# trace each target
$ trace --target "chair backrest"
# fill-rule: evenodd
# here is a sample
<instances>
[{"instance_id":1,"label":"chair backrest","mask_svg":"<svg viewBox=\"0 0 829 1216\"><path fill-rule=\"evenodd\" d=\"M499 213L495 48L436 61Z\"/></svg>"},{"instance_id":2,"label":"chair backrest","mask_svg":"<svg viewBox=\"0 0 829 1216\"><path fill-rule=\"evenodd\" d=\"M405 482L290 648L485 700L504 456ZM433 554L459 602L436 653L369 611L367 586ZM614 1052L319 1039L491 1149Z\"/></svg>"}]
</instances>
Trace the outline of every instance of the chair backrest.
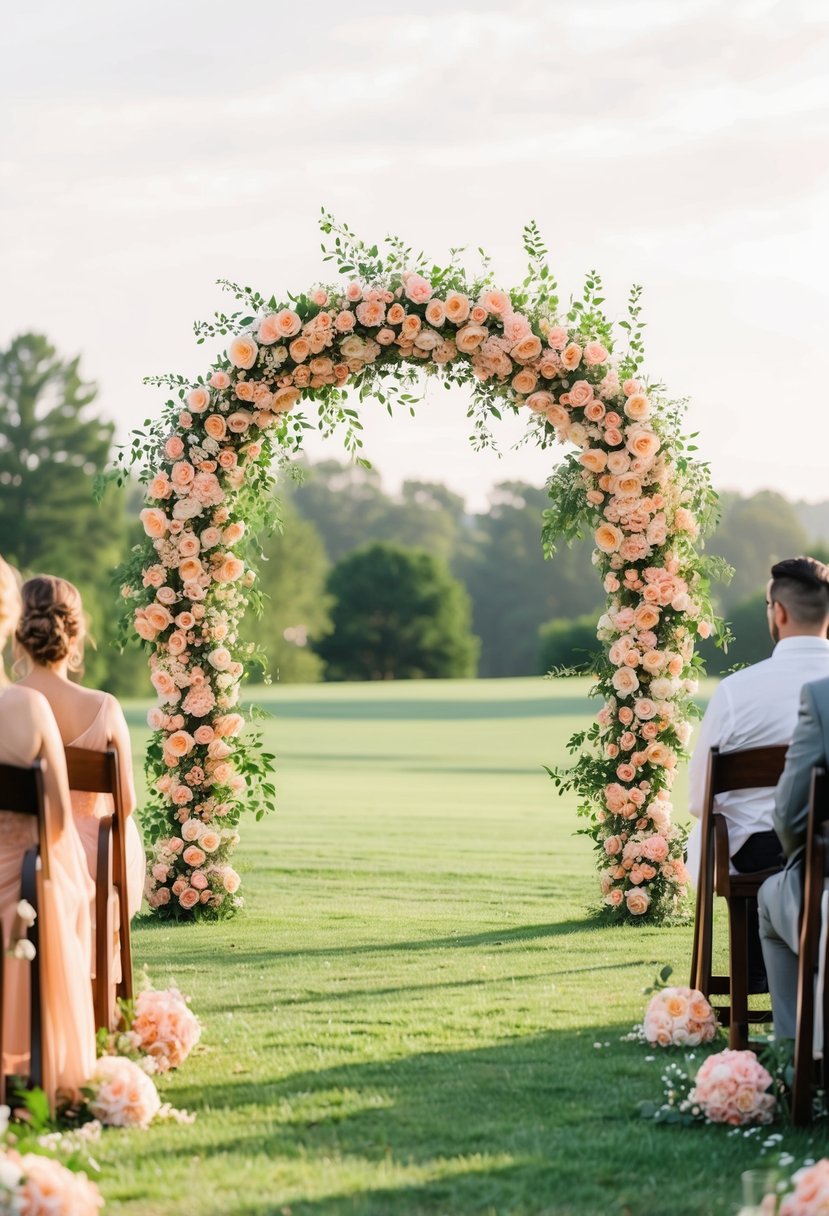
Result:
<instances>
[{"instance_id":1,"label":"chair backrest","mask_svg":"<svg viewBox=\"0 0 829 1216\"><path fill-rule=\"evenodd\" d=\"M5 764L0 764L0 810L30 816L38 820L41 867L44 878L49 878L48 851L46 844L45 819L45 790L44 777L46 766L46 761L37 757L29 766L23 767Z\"/></svg>"},{"instance_id":2,"label":"chair backrest","mask_svg":"<svg viewBox=\"0 0 829 1216\"><path fill-rule=\"evenodd\" d=\"M712 749L709 758L709 783L708 794L711 799L718 794L733 791L771 787L776 786L783 771L788 744L747 749L722 754L716 747Z\"/></svg>"},{"instance_id":3,"label":"chair backrest","mask_svg":"<svg viewBox=\"0 0 829 1216\"><path fill-rule=\"evenodd\" d=\"M111 747L104 752L95 750L70 746L65 751L70 789L76 791L111 794L115 798L119 793L117 752Z\"/></svg>"},{"instance_id":4,"label":"chair backrest","mask_svg":"<svg viewBox=\"0 0 829 1216\"><path fill-rule=\"evenodd\" d=\"M797 1011L795 1042L795 1065L792 1089L792 1115L795 1126L802 1126L811 1122L815 1015L815 972L819 965L819 944L821 935L822 901L829 865L829 782L825 768L813 768L811 776L804 869L798 964ZM829 998L824 967L823 991L820 995L823 1014L822 1030L824 1070L829 1010Z\"/></svg>"},{"instance_id":5,"label":"chair backrest","mask_svg":"<svg viewBox=\"0 0 829 1216\"><path fill-rule=\"evenodd\" d=\"M42 803L43 783L42 779L44 764L43 760L37 759L29 766L21 767L0 763L0 809L12 812L35 816L39 814Z\"/></svg>"}]
</instances>

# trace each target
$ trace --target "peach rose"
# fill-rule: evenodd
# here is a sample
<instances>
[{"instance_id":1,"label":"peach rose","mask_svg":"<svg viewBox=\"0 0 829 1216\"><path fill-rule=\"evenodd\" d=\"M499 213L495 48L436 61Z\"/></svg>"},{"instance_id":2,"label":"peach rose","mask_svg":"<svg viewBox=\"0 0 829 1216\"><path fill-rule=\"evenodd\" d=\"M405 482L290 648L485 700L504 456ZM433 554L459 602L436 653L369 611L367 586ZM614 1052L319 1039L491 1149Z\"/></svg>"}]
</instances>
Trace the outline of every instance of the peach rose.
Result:
<instances>
[{"instance_id":1,"label":"peach rose","mask_svg":"<svg viewBox=\"0 0 829 1216\"><path fill-rule=\"evenodd\" d=\"M594 535L595 543L600 550L605 553L612 553L617 551L623 540L623 534L620 529L609 523L604 523L597 528Z\"/></svg>"},{"instance_id":2,"label":"peach rose","mask_svg":"<svg viewBox=\"0 0 829 1216\"><path fill-rule=\"evenodd\" d=\"M413 341L420 331L422 326L421 318L416 314L407 314L403 319L401 330L402 337L409 341ZM347 356L347 351L342 352Z\"/></svg>"},{"instance_id":3,"label":"peach rose","mask_svg":"<svg viewBox=\"0 0 829 1216\"><path fill-rule=\"evenodd\" d=\"M394 303L388 310L386 318L387 322L391 325L400 325L406 315L404 307L399 303Z\"/></svg>"},{"instance_id":4,"label":"peach rose","mask_svg":"<svg viewBox=\"0 0 829 1216\"><path fill-rule=\"evenodd\" d=\"M186 402L189 409L194 413L200 414L206 411L210 403L210 392L203 386L196 386L190 390L186 397Z\"/></svg>"},{"instance_id":5,"label":"peach rose","mask_svg":"<svg viewBox=\"0 0 829 1216\"><path fill-rule=\"evenodd\" d=\"M160 632L169 627L172 623L172 616L167 607L158 603L151 603L145 610L145 616L152 629Z\"/></svg>"},{"instance_id":6,"label":"peach rose","mask_svg":"<svg viewBox=\"0 0 829 1216\"><path fill-rule=\"evenodd\" d=\"M226 554L221 563L214 572L214 579L220 583L228 583L233 582L240 578L244 572L244 562L240 559L230 554Z\"/></svg>"},{"instance_id":7,"label":"peach rose","mask_svg":"<svg viewBox=\"0 0 829 1216\"><path fill-rule=\"evenodd\" d=\"M296 387L290 386L285 386L277 390L274 394L272 408L275 413L284 413L289 412L300 399L301 395L300 391Z\"/></svg>"},{"instance_id":8,"label":"peach rose","mask_svg":"<svg viewBox=\"0 0 829 1216\"><path fill-rule=\"evenodd\" d=\"M489 313L501 316L511 311L511 302L507 293L503 290L489 289L483 293L478 304L482 307Z\"/></svg>"},{"instance_id":9,"label":"peach rose","mask_svg":"<svg viewBox=\"0 0 829 1216\"><path fill-rule=\"evenodd\" d=\"M215 414L211 414L204 420L204 428L208 436L217 441L221 441L225 436L227 428L225 420L221 415Z\"/></svg>"},{"instance_id":10,"label":"peach rose","mask_svg":"<svg viewBox=\"0 0 829 1216\"><path fill-rule=\"evenodd\" d=\"M226 671L230 666L233 660L229 651L224 647L218 647L208 653L207 660L214 669L218 671Z\"/></svg>"},{"instance_id":11,"label":"peach rose","mask_svg":"<svg viewBox=\"0 0 829 1216\"><path fill-rule=\"evenodd\" d=\"M239 335L232 340L227 351L228 359L235 367L245 370L251 369L256 362L258 354L258 346L250 335Z\"/></svg>"},{"instance_id":12,"label":"peach rose","mask_svg":"<svg viewBox=\"0 0 829 1216\"><path fill-rule=\"evenodd\" d=\"M213 853L218 849L221 843L221 836L215 830L209 829L202 833L199 843L201 848L207 853Z\"/></svg>"},{"instance_id":13,"label":"peach rose","mask_svg":"<svg viewBox=\"0 0 829 1216\"><path fill-rule=\"evenodd\" d=\"M569 402L572 407L579 408L583 408L593 399L593 388L586 380L577 380L569 390Z\"/></svg>"},{"instance_id":14,"label":"peach rose","mask_svg":"<svg viewBox=\"0 0 829 1216\"><path fill-rule=\"evenodd\" d=\"M647 910L651 901L650 895L642 887L631 887L625 894L625 899L628 911L633 915L643 915Z\"/></svg>"},{"instance_id":15,"label":"peach rose","mask_svg":"<svg viewBox=\"0 0 829 1216\"><path fill-rule=\"evenodd\" d=\"M446 319L445 308L443 302L437 299L431 299L426 307L425 314L426 321L432 326L438 328L444 324Z\"/></svg>"},{"instance_id":16,"label":"peach rose","mask_svg":"<svg viewBox=\"0 0 829 1216\"><path fill-rule=\"evenodd\" d=\"M524 364L529 363L538 358L541 352L542 347L541 340L535 335L530 333L520 339L510 350L510 355L516 362Z\"/></svg>"},{"instance_id":17,"label":"peach rose","mask_svg":"<svg viewBox=\"0 0 829 1216\"><path fill-rule=\"evenodd\" d=\"M625 403L624 412L626 416L635 421L644 421L649 417L651 412L649 402L647 398L644 394L638 393L629 397Z\"/></svg>"},{"instance_id":18,"label":"peach rose","mask_svg":"<svg viewBox=\"0 0 829 1216\"><path fill-rule=\"evenodd\" d=\"M450 292L447 296L444 307L446 319L456 325L460 325L469 317L470 311L470 303L467 296L458 292Z\"/></svg>"},{"instance_id":19,"label":"peach rose","mask_svg":"<svg viewBox=\"0 0 829 1216\"><path fill-rule=\"evenodd\" d=\"M221 738L232 737L239 734L244 724L243 716L237 713L222 715L213 721L213 728L216 735Z\"/></svg>"},{"instance_id":20,"label":"peach rose","mask_svg":"<svg viewBox=\"0 0 829 1216\"><path fill-rule=\"evenodd\" d=\"M184 730L179 730L168 736L164 743L164 750L171 756L178 758L184 757L190 753L195 745L195 740L193 736Z\"/></svg>"},{"instance_id":21,"label":"peach rose","mask_svg":"<svg viewBox=\"0 0 829 1216\"><path fill-rule=\"evenodd\" d=\"M164 537L169 526L169 521L164 511L158 508L145 508L140 513L139 517L145 531L146 535L154 539L160 539Z\"/></svg>"},{"instance_id":22,"label":"peach rose","mask_svg":"<svg viewBox=\"0 0 829 1216\"><path fill-rule=\"evenodd\" d=\"M260 343L264 345L271 345L280 339L282 335L276 314L269 314L260 319L257 330L257 338Z\"/></svg>"},{"instance_id":23,"label":"peach rose","mask_svg":"<svg viewBox=\"0 0 829 1216\"><path fill-rule=\"evenodd\" d=\"M471 308L469 316L470 321L474 324L482 324L487 318L488 314L486 309L479 304Z\"/></svg>"},{"instance_id":24,"label":"peach rose","mask_svg":"<svg viewBox=\"0 0 829 1216\"><path fill-rule=\"evenodd\" d=\"M353 331L355 324L355 319L354 314L349 311L345 310L338 313L334 320L334 328L339 333L347 333Z\"/></svg>"},{"instance_id":25,"label":"peach rose","mask_svg":"<svg viewBox=\"0 0 829 1216\"><path fill-rule=\"evenodd\" d=\"M608 351L597 341L593 340L588 342L584 348L583 356L585 364L589 366L595 366L603 364L608 360Z\"/></svg>"},{"instance_id":26,"label":"peach rose","mask_svg":"<svg viewBox=\"0 0 829 1216\"><path fill-rule=\"evenodd\" d=\"M468 324L457 331L455 339L458 348L462 353L469 354L476 350L488 336L488 330L483 325Z\"/></svg>"},{"instance_id":27,"label":"peach rose","mask_svg":"<svg viewBox=\"0 0 829 1216\"><path fill-rule=\"evenodd\" d=\"M532 393L536 387L538 382L538 375L532 370L528 368L523 368L513 377L511 383L512 387L517 393L526 394Z\"/></svg>"},{"instance_id":28,"label":"peach rose","mask_svg":"<svg viewBox=\"0 0 829 1216\"><path fill-rule=\"evenodd\" d=\"M252 416L250 412L238 410L230 414L227 419L227 425L229 430L235 434L244 434L249 428L252 421Z\"/></svg>"},{"instance_id":29,"label":"peach rose","mask_svg":"<svg viewBox=\"0 0 829 1216\"><path fill-rule=\"evenodd\" d=\"M578 367L581 360L582 352L582 348L576 343L569 343L562 352L561 357L562 366L566 370L571 371Z\"/></svg>"},{"instance_id":30,"label":"peach rose","mask_svg":"<svg viewBox=\"0 0 829 1216\"><path fill-rule=\"evenodd\" d=\"M616 691L620 696L625 697L629 696L635 692L639 686L639 679L634 670L626 665L617 669L614 673L611 681Z\"/></svg>"},{"instance_id":31,"label":"peach rose","mask_svg":"<svg viewBox=\"0 0 829 1216\"><path fill-rule=\"evenodd\" d=\"M179 904L186 910L192 909L199 900L199 892L192 887L188 886L178 895Z\"/></svg>"},{"instance_id":32,"label":"peach rose","mask_svg":"<svg viewBox=\"0 0 829 1216\"><path fill-rule=\"evenodd\" d=\"M554 405L554 400L551 394L545 390L541 390L531 394L527 399L525 404L535 413L544 413Z\"/></svg>"},{"instance_id":33,"label":"peach rose","mask_svg":"<svg viewBox=\"0 0 829 1216\"><path fill-rule=\"evenodd\" d=\"M651 460L660 449L660 441L654 432L640 427L633 427L627 432L626 443L627 450L635 456L644 460Z\"/></svg>"},{"instance_id":34,"label":"peach rose","mask_svg":"<svg viewBox=\"0 0 829 1216\"><path fill-rule=\"evenodd\" d=\"M545 412L546 420L553 426L557 428L563 428L569 425L570 420L570 416L565 407L557 403L553 403Z\"/></svg>"},{"instance_id":35,"label":"peach rose","mask_svg":"<svg viewBox=\"0 0 829 1216\"><path fill-rule=\"evenodd\" d=\"M289 354L294 363L301 364L311 355L312 351L311 345L306 337L301 336L294 339L289 346Z\"/></svg>"},{"instance_id":36,"label":"peach rose","mask_svg":"<svg viewBox=\"0 0 829 1216\"><path fill-rule=\"evenodd\" d=\"M411 301L416 304L424 304L431 299L433 293L433 289L431 285L426 279L419 275L415 274L411 274L406 277L404 287L404 295Z\"/></svg>"},{"instance_id":37,"label":"peach rose","mask_svg":"<svg viewBox=\"0 0 829 1216\"><path fill-rule=\"evenodd\" d=\"M222 874L222 882L225 889L229 894L234 894L238 889L241 881L239 875L230 867L226 867Z\"/></svg>"},{"instance_id":38,"label":"peach rose","mask_svg":"<svg viewBox=\"0 0 829 1216\"><path fill-rule=\"evenodd\" d=\"M213 373L209 380L210 385L220 391L226 390L230 385L230 378L226 372L220 370Z\"/></svg>"},{"instance_id":39,"label":"peach rose","mask_svg":"<svg viewBox=\"0 0 829 1216\"><path fill-rule=\"evenodd\" d=\"M186 864L195 867L202 865L206 859L205 853L197 846L193 844L184 850L182 857Z\"/></svg>"},{"instance_id":40,"label":"peach rose","mask_svg":"<svg viewBox=\"0 0 829 1216\"><path fill-rule=\"evenodd\" d=\"M607 464L607 455L602 449L588 449L579 456L580 463L589 471L595 473L601 473Z\"/></svg>"}]
</instances>

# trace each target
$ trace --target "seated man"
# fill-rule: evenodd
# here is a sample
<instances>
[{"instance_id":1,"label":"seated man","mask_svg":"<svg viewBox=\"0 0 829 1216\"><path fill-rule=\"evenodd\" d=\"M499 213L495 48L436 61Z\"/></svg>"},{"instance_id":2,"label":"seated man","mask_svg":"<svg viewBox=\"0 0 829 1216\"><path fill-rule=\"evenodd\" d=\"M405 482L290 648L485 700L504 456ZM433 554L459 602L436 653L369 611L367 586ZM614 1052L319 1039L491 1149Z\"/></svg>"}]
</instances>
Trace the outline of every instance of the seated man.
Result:
<instances>
[{"instance_id":1,"label":"seated man","mask_svg":"<svg viewBox=\"0 0 829 1216\"><path fill-rule=\"evenodd\" d=\"M767 590L768 627L775 646L770 658L725 677L717 686L705 712L689 768L689 812L698 819L703 811L708 755L713 746L725 752L790 743L794 731L801 688L808 681L829 675L829 567L814 559L800 556L774 564ZM727 820L732 870L744 873L770 868L782 861L781 846L773 826L774 790L770 788L723 793L715 798L715 807ZM756 904L749 910L749 991L768 990L758 932ZM689 869L693 878L699 871L699 825L695 825L688 842Z\"/></svg>"},{"instance_id":2,"label":"seated man","mask_svg":"<svg viewBox=\"0 0 829 1216\"><path fill-rule=\"evenodd\" d=\"M758 898L762 947L770 985L776 1039L794 1038L796 1025L797 963L809 792L812 767L829 765L829 678L803 687L798 723L787 756L785 769L777 788L774 815L774 823L788 860L784 870L772 876L761 886Z\"/></svg>"}]
</instances>

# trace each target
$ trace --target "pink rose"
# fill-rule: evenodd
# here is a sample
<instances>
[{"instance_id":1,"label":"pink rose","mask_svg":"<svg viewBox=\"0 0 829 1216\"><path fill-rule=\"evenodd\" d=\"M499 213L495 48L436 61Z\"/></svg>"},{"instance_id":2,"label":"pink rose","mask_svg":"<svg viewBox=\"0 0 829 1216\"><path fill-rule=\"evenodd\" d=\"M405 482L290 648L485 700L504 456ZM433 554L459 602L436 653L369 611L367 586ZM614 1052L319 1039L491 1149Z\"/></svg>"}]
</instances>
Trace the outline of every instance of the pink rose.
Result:
<instances>
[{"instance_id":1,"label":"pink rose","mask_svg":"<svg viewBox=\"0 0 829 1216\"><path fill-rule=\"evenodd\" d=\"M651 898L647 891L640 887L631 887L625 894L625 899L628 911L633 915L642 915L646 912L651 902Z\"/></svg>"},{"instance_id":2,"label":"pink rose","mask_svg":"<svg viewBox=\"0 0 829 1216\"><path fill-rule=\"evenodd\" d=\"M188 910L194 907L199 900L199 891L191 887L187 887L178 895L179 903L183 908Z\"/></svg>"},{"instance_id":3,"label":"pink rose","mask_svg":"<svg viewBox=\"0 0 829 1216\"><path fill-rule=\"evenodd\" d=\"M606 362L608 358L608 351L597 341L593 340L588 342L584 348L583 356L585 364L589 366L593 366L600 365Z\"/></svg>"},{"instance_id":4,"label":"pink rose","mask_svg":"<svg viewBox=\"0 0 829 1216\"><path fill-rule=\"evenodd\" d=\"M185 863L191 866L196 867L201 866L206 859L205 853L194 844L184 850L182 857Z\"/></svg>"},{"instance_id":5,"label":"pink rose","mask_svg":"<svg viewBox=\"0 0 829 1216\"><path fill-rule=\"evenodd\" d=\"M211 376L209 382L211 386L221 391L226 390L230 385L230 378L225 371L216 371Z\"/></svg>"},{"instance_id":6,"label":"pink rose","mask_svg":"<svg viewBox=\"0 0 829 1216\"><path fill-rule=\"evenodd\" d=\"M479 305L489 313L501 316L510 312L512 306L509 296L505 291L496 289L487 289L480 298Z\"/></svg>"},{"instance_id":7,"label":"pink rose","mask_svg":"<svg viewBox=\"0 0 829 1216\"><path fill-rule=\"evenodd\" d=\"M431 285L426 279L419 275L415 274L411 274L406 277L404 287L404 293L407 298L414 303L422 305L428 302L431 298L433 294L433 289Z\"/></svg>"}]
</instances>

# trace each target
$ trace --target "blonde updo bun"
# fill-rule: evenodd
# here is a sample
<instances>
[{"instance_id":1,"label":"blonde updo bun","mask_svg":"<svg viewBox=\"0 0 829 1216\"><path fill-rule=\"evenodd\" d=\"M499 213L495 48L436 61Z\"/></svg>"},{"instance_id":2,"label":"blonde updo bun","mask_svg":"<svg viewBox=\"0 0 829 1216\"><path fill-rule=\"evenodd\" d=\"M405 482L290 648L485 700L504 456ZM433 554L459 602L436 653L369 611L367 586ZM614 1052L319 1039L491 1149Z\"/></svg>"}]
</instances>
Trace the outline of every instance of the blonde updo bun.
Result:
<instances>
[{"instance_id":1,"label":"blonde updo bun","mask_svg":"<svg viewBox=\"0 0 829 1216\"><path fill-rule=\"evenodd\" d=\"M0 650L2 650L8 637L13 633L21 615L21 599L17 575L13 568L0 555Z\"/></svg>"},{"instance_id":2,"label":"blonde updo bun","mask_svg":"<svg viewBox=\"0 0 829 1216\"><path fill-rule=\"evenodd\" d=\"M85 626L81 597L76 587L61 577L38 575L26 581L22 588L22 611L15 635L17 642L35 664L43 666L52 666L68 658L70 668L78 669L82 662L82 648Z\"/></svg>"}]
</instances>

